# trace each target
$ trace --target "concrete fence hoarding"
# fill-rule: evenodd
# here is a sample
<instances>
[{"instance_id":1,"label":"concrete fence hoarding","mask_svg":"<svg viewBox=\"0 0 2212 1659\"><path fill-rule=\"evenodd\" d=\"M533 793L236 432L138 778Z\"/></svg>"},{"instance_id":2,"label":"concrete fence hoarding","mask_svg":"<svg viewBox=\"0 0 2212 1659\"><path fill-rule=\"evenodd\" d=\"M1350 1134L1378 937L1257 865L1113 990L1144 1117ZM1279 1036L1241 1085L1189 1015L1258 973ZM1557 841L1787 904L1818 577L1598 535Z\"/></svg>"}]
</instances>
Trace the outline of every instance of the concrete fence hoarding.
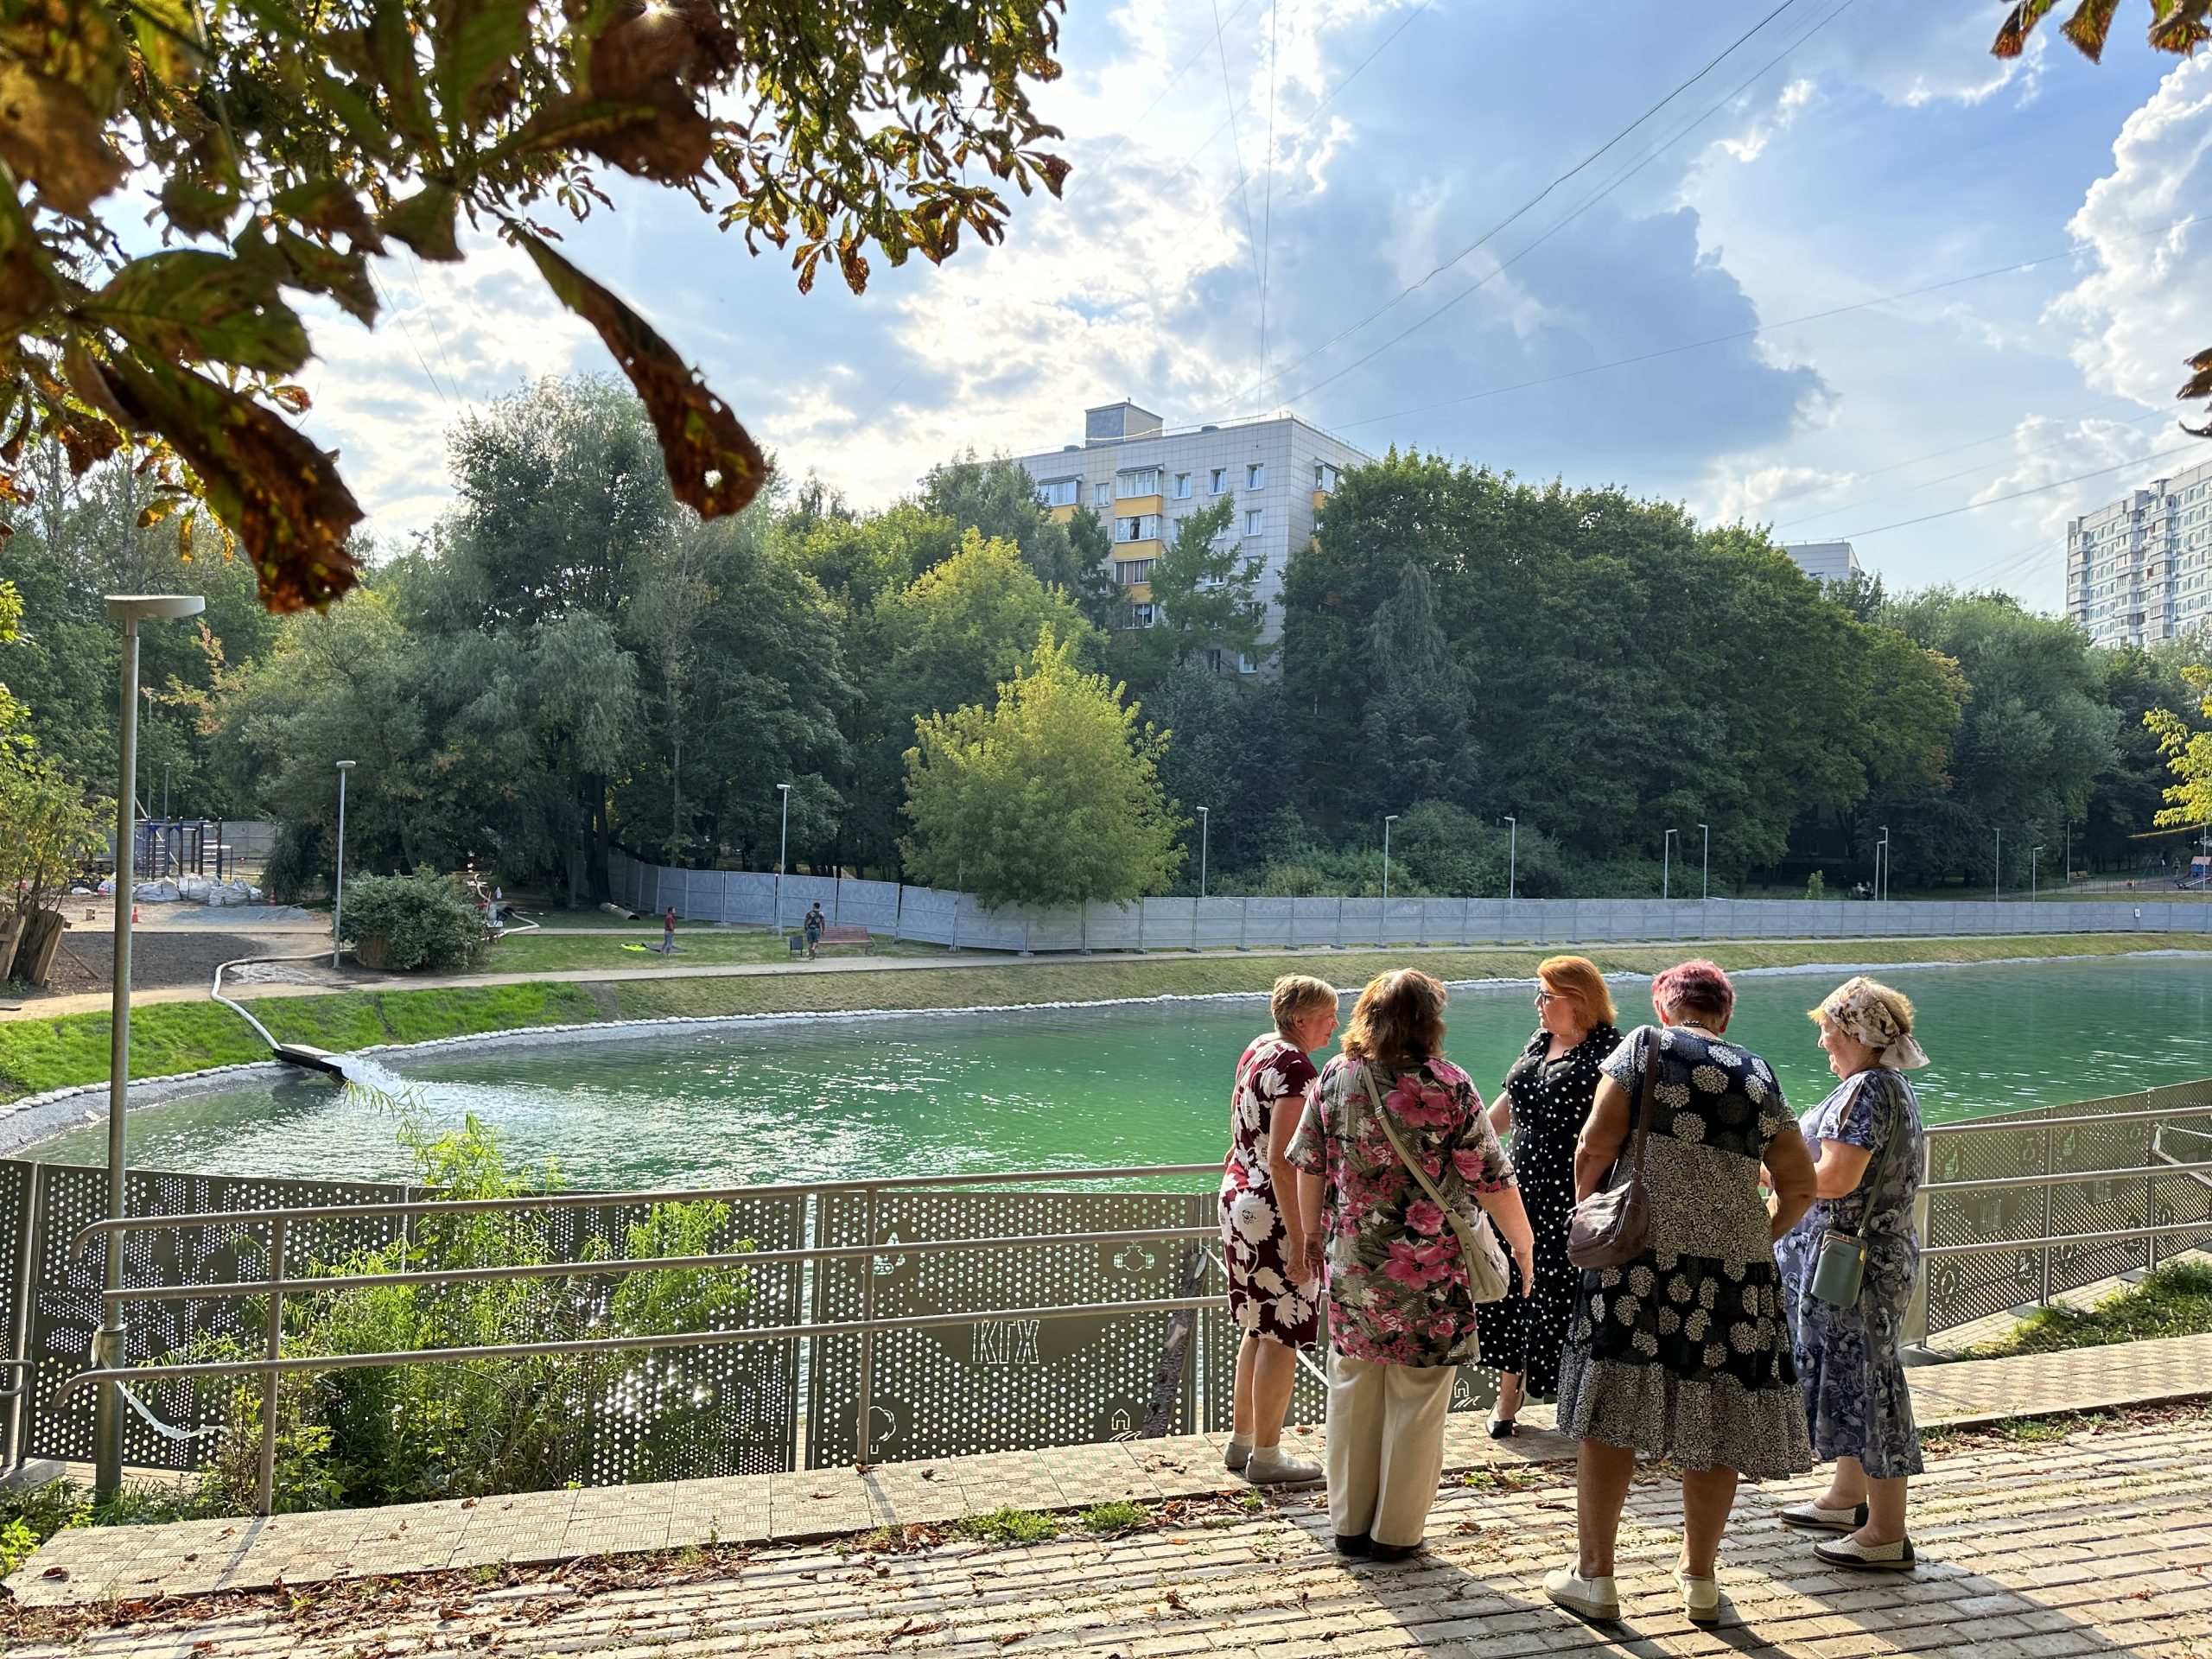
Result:
<instances>
[{"instance_id":1,"label":"concrete fence hoarding","mask_svg":"<svg viewBox=\"0 0 2212 1659\"><path fill-rule=\"evenodd\" d=\"M970 950L1048 952L1504 944L1559 946L1618 941L1973 936L2212 930L2212 907L2192 900L1891 902L1779 900L1515 899L1457 898L1164 898L1076 907L985 907L974 896L893 883L796 874L779 880L772 873L683 870L643 864L618 853L610 866L617 900L646 915L673 908L684 921L771 925L796 929L810 906L817 903L832 925L864 926L874 935Z\"/></svg>"}]
</instances>

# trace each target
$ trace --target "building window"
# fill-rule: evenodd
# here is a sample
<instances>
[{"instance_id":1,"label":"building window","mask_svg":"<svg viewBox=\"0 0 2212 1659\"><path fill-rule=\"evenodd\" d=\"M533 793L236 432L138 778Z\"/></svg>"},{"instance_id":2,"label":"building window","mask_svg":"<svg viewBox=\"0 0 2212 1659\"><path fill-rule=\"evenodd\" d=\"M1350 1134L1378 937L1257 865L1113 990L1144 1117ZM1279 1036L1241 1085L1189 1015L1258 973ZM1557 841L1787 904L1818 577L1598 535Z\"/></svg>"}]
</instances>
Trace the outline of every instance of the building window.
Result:
<instances>
[{"instance_id":1,"label":"building window","mask_svg":"<svg viewBox=\"0 0 2212 1659\"><path fill-rule=\"evenodd\" d=\"M1227 468L1217 467L1211 470L1210 478L1211 494L1217 495L1224 493L1227 489Z\"/></svg>"},{"instance_id":2,"label":"building window","mask_svg":"<svg viewBox=\"0 0 2212 1659\"><path fill-rule=\"evenodd\" d=\"M1248 535L1258 535L1263 532L1264 525L1264 516L1262 509L1247 510L1244 518L1244 533Z\"/></svg>"},{"instance_id":3,"label":"building window","mask_svg":"<svg viewBox=\"0 0 2212 1659\"><path fill-rule=\"evenodd\" d=\"M1160 472L1157 467L1124 472L1118 474L1116 482L1117 498L1127 499L1160 494Z\"/></svg>"},{"instance_id":4,"label":"building window","mask_svg":"<svg viewBox=\"0 0 2212 1659\"><path fill-rule=\"evenodd\" d=\"M1118 518L1116 521L1116 541L1123 543L1157 539L1159 536L1159 517L1156 513Z\"/></svg>"},{"instance_id":5,"label":"building window","mask_svg":"<svg viewBox=\"0 0 2212 1659\"><path fill-rule=\"evenodd\" d=\"M1076 505L1080 499L1080 480L1071 478L1044 481L1038 486L1038 496L1040 505L1049 507Z\"/></svg>"},{"instance_id":6,"label":"building window","mask_svg":"<svg viewBox=\"0 0 2212 1659\"><path fill-rule=\"evenodd\" d=\"M1246 469L1247 476L1246 489L1257 490L1265 486L1265 467L1263 463L1249 463Z\"/></svg>"},{"instance_id":7,"label":"building window","mask_svg":"<svg viewBox=\"0 0 2212 1659\"><path fill-rule=\"evenodd\" d=\"M1116 565L1116 581L1125 587L1150 581L1156 563L1155 559L1119 560Z\"/></svg>"},{"instance_id":8,"label":"building window","mask_svg":"<svg viewBox=\"0 0 2212 1659\"><path fill-rule=\"evenodd\" d=\"M1332 492L1337 486L1339 474L1338 467L1325 462L1316 462L1314 468L1314 490L1325 493Z\"/></svg>"},{"instance_id":9,"label":"building window","mask_svg":"<svg viewBox=\"0 0 2212 1659\"><path fill-rule=\"evenodd\" d=\"M1157 607L1150 602L1132 604L1128 610L1128 626L1135 628L1147 628L1154 626Z\"/></svg>"},{"instance_id":10,"label":"building window","mask_svg":"<svg viewBox=\"0 0 2212 1659\"><path fill-rule=\"evenodd\" d=\"M1113 504L1112 486L1107 482L1099 482L1094 487L1094 506L1100 508L1108 508Z\"/></svg>"},{"instance_id":11,"label":"building window","mask_svg":"<svg viewBox=\"0 0 2212 1659\"><path fill-rule=\"evenodd\" d=\"M1191 476L1188 473L1175 474L1173 480L1173 498L1179 499L1189 499L1192 494Z\"/></svg>"}]
</instances>

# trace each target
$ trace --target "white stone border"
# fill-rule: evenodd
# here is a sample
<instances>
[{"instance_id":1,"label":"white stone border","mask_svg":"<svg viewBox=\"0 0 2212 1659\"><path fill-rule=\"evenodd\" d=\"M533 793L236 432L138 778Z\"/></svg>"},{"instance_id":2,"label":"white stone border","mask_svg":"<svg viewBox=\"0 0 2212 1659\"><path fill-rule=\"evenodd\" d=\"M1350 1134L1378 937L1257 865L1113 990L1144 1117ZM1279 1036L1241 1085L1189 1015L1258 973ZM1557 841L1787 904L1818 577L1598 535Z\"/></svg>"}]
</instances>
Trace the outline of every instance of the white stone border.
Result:
<instances>
[{"instance_id":1,"label":"white stone border","mask_svg":"<svg viewBox=\"0 0 2212 1659\"><path fill-rule=\"evenodd\" d=\"M347 1053L385 1058L457 1047L537 1046L564 1042L620 1040L655 1033L709 1032L823 1020L881 1020L1148 1006L1153 1004L1249 1001L1268 995L1257 990L931 1007L783 1012L702 1016L671 1016L526 1027L401 1043L375 1044ZM0 1106L0 1156L11 1155L79 1123L102 1121L109 1085L104 1081L48 1091ZM1857 963L1785 964L1729 970L1731 978L1867 974L1891 971L2131 960L2143 958L2212 959L2212 951L2164 949L2107 954ZM127 1102L130 1112L207 1092L215 1083L298 1075L297 1069L273 1060L245 1062L132 1083ZM1486 977L1446 982L1454 988L1533 985L1532 977ZM1654 975L1618 969L1604 976L1613 983L1649 983Z\"/></svg>"}]
</instances>

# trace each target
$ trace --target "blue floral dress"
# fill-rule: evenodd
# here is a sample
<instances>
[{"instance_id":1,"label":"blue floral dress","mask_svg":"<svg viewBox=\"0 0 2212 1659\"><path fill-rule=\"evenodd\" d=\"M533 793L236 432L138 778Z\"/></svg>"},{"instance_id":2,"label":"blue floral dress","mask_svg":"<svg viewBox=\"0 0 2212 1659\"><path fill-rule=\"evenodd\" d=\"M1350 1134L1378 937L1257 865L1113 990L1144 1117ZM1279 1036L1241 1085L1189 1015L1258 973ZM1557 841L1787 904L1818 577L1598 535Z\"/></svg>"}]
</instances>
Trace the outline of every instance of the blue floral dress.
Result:
<instances>
[{"instance_id":1,"label":"blue floral dress","mask_svg":"<svg viewBox=\"0 0 2212 1659\"><path fill-rule=\"evenodd\" d=\"M1919 1245L1912 1216L1925 1147L1917 1099L1903 1073L1878 1066L1851 1077L1800 1120L1799 1128L1816 1160L1826 1141L1869 1148L1869 1172L1854 1192L1840 1198L1819 1200L1777 1248L1800 1384L1814 1446L1820 1458L1854 1457L1872 1478L1886 1479L1921 1473L1923 1463L1898 1345L1918 1267ZM1862 1289L1856 1308L1839 1309L1808 1294L1822 1236L1831 1227L1861 1236L1868 1247Z\"/></svg>"}]
</instances>

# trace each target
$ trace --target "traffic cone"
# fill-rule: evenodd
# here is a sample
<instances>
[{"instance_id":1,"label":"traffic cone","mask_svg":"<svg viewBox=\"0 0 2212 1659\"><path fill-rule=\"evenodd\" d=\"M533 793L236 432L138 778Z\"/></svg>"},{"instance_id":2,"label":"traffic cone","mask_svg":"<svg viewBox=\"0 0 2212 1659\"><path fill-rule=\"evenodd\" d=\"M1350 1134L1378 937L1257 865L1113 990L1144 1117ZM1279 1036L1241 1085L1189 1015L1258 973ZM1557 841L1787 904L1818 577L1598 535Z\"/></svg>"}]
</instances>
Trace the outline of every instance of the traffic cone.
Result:
<instances>
[{"instance_id":1,"label":"traffic cone","mask_svg":"<svg viewBox=\"0 0 2212 1659\"><path fill-rule=\"evenodd\" d=\"M134 903L131 907L131 924L136 926L139 921L139 912L137 905Z\"/></svg>"}]
</instances>

